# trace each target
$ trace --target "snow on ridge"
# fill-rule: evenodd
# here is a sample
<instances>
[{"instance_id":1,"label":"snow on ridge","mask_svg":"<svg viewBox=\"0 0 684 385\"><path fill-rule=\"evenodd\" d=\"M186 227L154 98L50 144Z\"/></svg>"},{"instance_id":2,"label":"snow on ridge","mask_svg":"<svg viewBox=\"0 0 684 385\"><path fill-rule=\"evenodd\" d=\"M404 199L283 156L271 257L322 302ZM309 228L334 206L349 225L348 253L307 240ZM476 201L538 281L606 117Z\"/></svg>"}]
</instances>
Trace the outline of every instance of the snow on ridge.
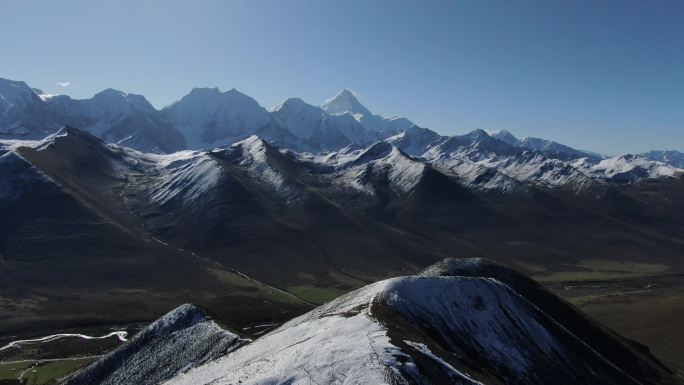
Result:
<instances>
[{"instance_id":1,"label":"snow on ridge","mask_svg":"<svg viewBox=\"0 0 684 385\"><path fill-rule=\"evenodd\" d=\"M138 333L128 341L69 380L68 385L88 385L92 384L125 385L131 384L144 385L156 385L194 367L204 364L233 351L248 341L220 327L203 312L193 305L185 304L171 311Z\"/></svg>"},{"instance_id":2,"label":"snow on ridge","mask_svg":"<svg viewBox=\"0 0 684 385\"><path fill-rule=\"evenodd\" d=\"M525 350L517 344L515 333L519 333L524 338L546 354L554 352L562 353L562 348L542 325L537 322L528 305L524 300L499 281L490 278L434 277L438 279L422 279L415 276L394 283L386 289L385 297L390 306L408 319L422 320L430 325L440 325L442 317L449 319L443 334L458 336L490 358L499 366L508 368L517 375L524 377L530 375L534 368L533 362L529 360ZM506 314L515 318L517 327L511 331ZM471 309L465 316L464 309Z\"/></svg>"},{"instance_id":3,"label":"snow on ridge","mask_svg":"<svg viewBox=\"0 0 684 385\"><path fill-rule=\"evenodd\" d=\"M383 281L358 290L291 321L231 354L182 374L171 380L166 384L199 384L274 383L306 384L311 383L330 383L338 379L344 383L389 384L388 378L398 377L398 367L402 365L396 357L407 357L401 350L391 344L385 328L373 319L369 313L371 299L388 283Z\"/></svg>"},{"instance_id":4,"label":"snow on ridge","mask_svg":"<svg viewBox=\"0 0 684 385\"><path fill-rule=\"evenodd\" d=\"M251 343L215 361L199 366L168 381L167 385L196 384L284 383L293 384L328 383L362 384L404 384L427 381L426 373L421 373L415 357L419 355L432 361L455 384L481 384L468 369L458 368L446 361L454 358L459 363L459 354L441 357L434 353L419 336L423 333L437 333L443 340L442 347L450 352L468 352L468 358L482 357L491 364L498 379L516 378L515 383L547 383L552 375L565 376L589 383L613 383L604 380L602 371L609 367L600 357L582 357L580 352L566 350L566 346L583 345L554 322L542 322L544 314L507 286L494 279L478 277L432 277L410 276L389 279L372 284L347 294L288 322ZM394 326L398 320L423 331L416 334L405 334ZM585 367L585 359L593 366ZM560 362L562 356L569 362Z\"/></svg>"},{"instance_id":5,"label":"snow on ridge","mask_svg":"<svg viewBox=\"0 0 684 385\"><path fill-rule=\"evenodd\" d=\"M159 174L158 180L150 194L151 200L158 205L162 205L177 197L181 198L184 203L188 204L192 203L211 191L220 182L224 174L223 168L207 155L190 151L184 151L170 155L160 156L161 161L158 166Z\"/></svg>"},{"instance_id":6,"label":"snow on ridge","mask_svg":"<svg viewBox=\"0 0 684 385\"><path fill-rule=\"evenodd\" d=\"M629 154L601 160L598 164L587 166L587 163L580 163L591 172L604 177L608 179L618 177L625 174L633 173L632 178L637 179L649 178L672 177L683 173L684 169L679 169L659 161L650 160L644 157Z\"/></svg>"},{"instance_id":7,"label":"snow on ridge","mask_svg":"<svg viewBox=\"0 0 684 385\"><path fill-rule=\"evenodd\" d=\"M280 170L272 166L269 158L271 155L276 156L282 156L276 149L272 147L265 141L256 135L253 135L242 141L233 144L230 148L234 150L242 150L242 156L238 164L247 170L248 174L256 180L261 182L275 193L288 204L294 204L302 198L302 194L298 187ZM273 152L270 156L268 152Z\"/></svg>"},{"instance_id":8,"label":"snow on ridge","mask_svg":"<svg viewBox=\"0 0 684 385\"><path fill-rule=\"evenodd\" d=\"M410 193L414 187L420 183L428 166L424 163L410 157L394 146L384 141L377 143L363 151L342 156L337 159L337 166L340 170L339 175L338 184L369 195L375 195L375 191L371 184L372 175L379 174L386 174L391 189L397 193L402 194Z\"/></svg>"}]
</instances>

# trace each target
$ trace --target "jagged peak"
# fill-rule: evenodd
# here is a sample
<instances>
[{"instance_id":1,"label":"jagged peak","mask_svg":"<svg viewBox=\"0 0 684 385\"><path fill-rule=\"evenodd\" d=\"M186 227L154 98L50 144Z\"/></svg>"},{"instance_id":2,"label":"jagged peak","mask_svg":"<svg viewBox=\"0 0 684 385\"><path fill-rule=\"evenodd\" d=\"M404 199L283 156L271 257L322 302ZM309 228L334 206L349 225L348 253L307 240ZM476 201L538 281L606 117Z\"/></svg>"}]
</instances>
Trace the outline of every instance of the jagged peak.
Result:
<instances>
[{"instance_id":1,"label":"jagged peak","mask_svg":"<svg viewBox=\"0 0 684 385\"><path fill-rule=\"evenodd\" d=\"M372 116L372 113L364 106L360 103L355 93L350 90L345 88L333 97L323 102L320 107L327 113L332 114L342 114L346 112L352 114L352 115L359 114L366 116Z\"/></svg>"},{"instance_id":2,"label":"jagged peak","mask_svg":"<svg viewBox=\"0 0 684 385\"><path fill-rule=\"evenodd\" d=\"M206 320L209 318L206 313L194 304L187 303L177 307L166 314L150 325L147 330L149 332L153 332L157 333L182 327L186 327Z\"/></svg>"}]
</instances>

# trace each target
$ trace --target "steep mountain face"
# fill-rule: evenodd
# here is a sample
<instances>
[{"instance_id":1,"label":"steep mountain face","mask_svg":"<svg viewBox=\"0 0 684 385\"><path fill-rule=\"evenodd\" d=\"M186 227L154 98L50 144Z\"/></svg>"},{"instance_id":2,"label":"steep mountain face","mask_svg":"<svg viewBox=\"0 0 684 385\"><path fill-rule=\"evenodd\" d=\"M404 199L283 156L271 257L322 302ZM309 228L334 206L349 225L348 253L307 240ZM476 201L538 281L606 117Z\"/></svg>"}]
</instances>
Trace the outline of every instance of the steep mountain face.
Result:
<instances>
[{"instance_id":1,"label":"steep mountain face","mask_svg":"<svg viewBox=\"0 0 684 385\"><path fill-rule=\"evenodd\" d=\"M143 96L130 94L110 89L100 92L90 99L75 100L65 96L42 95L22 82L0 79L0 139L42 139L54 133L66 124L85 129L106 141L123 145L147 152L165 153L177 151L185 147L184 139L181 134L174 130L148 102Z\"/></svg>"},{"instance_id":2,"label":"steep mountain face","mask_svg":"<svg viewBox=\"0 0 684 385\"><path fill-rule=\"evenodd\" d=\"M245 138L255 133L270 122L271 118L267 110L259 105L255 100L234 89L221 93L217 88L196 88L180 100L163 109L162 113L177 130L182 133L186 140L187 148L192 149L212 148L231 143Z\"/></svg>"},{"instance_id":3,"label":"steep mountain face","mask_svg":"<svg viewBox=\"0 0 684 385\"><path fill-rule=\"evenodd\" d=\"M39 94L23 82L0 78L0 139L41 139L59 129L61 126L56 119L55 113L45 105Z\"/></svg>"},{"instance_id":4,"label":"steep mountain face","mask_svg":"<svg viewBox=\"0 0 684 385\"><path fill-rule=\"evenodd\" d=\"M46 99L47 103L60 117L60 121L67 125L81 128L108 142L115 143L147 152L160 153L167 153L177 151L185 148L185 142L183 136L173 128L147 100L141 95L128 94L112 89L108 89L97 94L89 99L76 100L64 95L55 96Z\"/></svg>"},{"instance_id":5,"label":"steep mountain face","mask_svg":"<svg viewBox=\"0 0 684 385\"><path fill-rule=\"evenodd\" d=\"M420 275L436 277L487 277L501 282L509 287L551 318L561 323L566 330L588 345L594 351L633 378L647 378L649 382L656 382L671 375L671 371L650 354L644 347L634 342L621 337L612 331L596 323L580 312L572 305L551 293L534 280L516 271L493 262L477 258L468 259L446 259L425 269Z\"/></svg>"},{"instance_id":6,"label":"steep mountain face","mask_svg":"<svg viewBox=\"0 0 684 385\"><path fill-rule=\"evenodd\" d=\"M351 145L365 147L383 138L378 132L370 130L364 127L348 114L336 115L329 115L320 108L310 105L297 98L291 98L286 100L274 109L271 113L277 122L296 136L306 141L308 145L303 149L312 152L335 151Z\"/></svg>"},{"instance_id":7,"label":"steep mountain face","mask_svg":"<svg viewBox=\"0 0 684 385\"><path fill-rule=\"evenodd\" d=\"M482 260L448 260L427 269L422 275L393 278L363 287L288 322L277 329L245 345L229 350L216 359L199 364L194 360L187 371L179 372L162 384L311 383L439 384L675 384L679 383L672 373L654 358L625 340L589 320L577 310L519 273ZM170 344L167 336L152 336L144 343L129 341L120 350L132 350L131 345L142 346L137 349L137 362L152 362L162 367L176 359L175 350L145 349ZM135 372L136 364L119 359L113 369L115 373ZM193 343L194 337L182 334L173 340L172 347ZM113 361L109 356L84 372ZM201 343L206 339L201 333L197 340ZM144 384L155 383L142 376ZM141 339L150 335L147 330ZM95 381L91 384L111 383Z\"/></svg>"},{"instance_id":8,"label":"steep mountain face","mask_svg":"<svg viewBox=\"0 0 684 385\"><path fill-rule=\"evenodd\" d=\"M21 196L16 190L21 178L33 179L36 171L54 182L54 188L125 231L196 254L276 286L296 291L303 283L317 287L338 287L341 291L385 275L389 265L397 273L410 271L448 254L525 255L531 258L543 257L548 247L558 250L555 256L559 260L573 260L578 255L600 258L606 249L635 256L646 251L655 258L672 258L680 242L675 223L656 220L661 202L626 196L612 184L599 183L561 161L547 158L538 153L518 150L479 131L460 137L437 138L424 157L413 157L385 140L366 148L319 155L281 150L256 135L214 151L186 151L165 155L146 154L107 144L80 130L69 128L43 142L5 142L5 156L27 166L5 183L6 196ZM571 189L558 190L555 186L582 186L582 195ZM668 204L675 214L682 209ZM536 226L543 221L555 226Z\"/></svg>"},{"instance_id":9,"label":"steep mountain face","mask_svg":"<svg viewBox=\"0 0 684 385\"><path fill-rule=\"evenodd\" d=\"M372 114L366 107L362 105L351 91L344 89L334 97L325 101L321 104L321 108L328 114L333 115L340 115L349 114L364 127L370 130L383 133L397 133L406 130L414 124L407 119L396 117L385 118L381 116Z\"/></svg>"},{"instance_id":10,"label":"steep mountain face","mask_svg":"<svg viewBox=\"0 0 684 385\"><path fill-rule=\"evenodd\" d=\"M91 385L95 384L122 385L134 384L139 385L152 385L159 384L181 373L214 360L235 350L250 341L221 328L201 310L193 305L185 304L173 310L139 332L124 345L100 359L66 382L71 385Z\"/></svg>"},{"instance_id":11,"label":"steep mountain face","mask_svg":"<svg viewBox=\"0 0 684 385\"><path fill-rule=\"evenodd\" d=\"M10 301L31 301L35 306L23 309L11 306L0 309L0 329L7 333L24 330L47 329L73 326L74 322L106 323L129 322L149 319L180 304L191 300L209 307L235 325L247 325L260 317L264 322L298 312L309 307L304 303L244 277L184 250L166 245L144 229L140 220L130 210L129 202L136 198L125 194L134 178L147 170L145 160L137 152L105 144L91 135L77 129L67 128L43 141L6 145L0 160L0 257L0 295ZM119 310L126 306L133 307L124 314ZM179 289L178 282L183 282L183 289Z\"/></svg>"}]
</instances>

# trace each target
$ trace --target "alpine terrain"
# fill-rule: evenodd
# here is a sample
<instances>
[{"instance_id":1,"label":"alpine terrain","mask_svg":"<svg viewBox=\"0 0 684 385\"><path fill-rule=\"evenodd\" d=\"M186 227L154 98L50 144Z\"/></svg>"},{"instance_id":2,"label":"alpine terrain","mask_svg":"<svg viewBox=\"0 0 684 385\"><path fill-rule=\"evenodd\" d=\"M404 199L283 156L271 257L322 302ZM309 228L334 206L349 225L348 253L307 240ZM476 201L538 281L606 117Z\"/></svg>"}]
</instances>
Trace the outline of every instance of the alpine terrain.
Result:
<instances>
[{"instance_id":1,"label":"alpine terrain","mask_svg":"<svg viewBox=\"0 0 684 385\"><path fill-rule=\"evenodd\" d=\"M684 314L684 154L670 149L637 154L605 155L538 138L518 138L509 132L478 130L447 137L403 118L375 115L348 89L317 105L292 97L269 110L240 91L198 87L167 107L156 109L143 96L107 89L86 100L47 94L20 81L0 79L0 361L13 356L19 366L43 356L48 347L22 348L12 342L37 339L66 331L81 336L84 327L104 335L125 329L135 335L126 342L105 340L97 348L79 350L80 365L70 366L59 379L74 384L307 384L311 383L604 384L678 384L684 363L684 339L679 321ZM72 354L79 346L49 339L51 349Z\"/></svg>"}]
</instances>

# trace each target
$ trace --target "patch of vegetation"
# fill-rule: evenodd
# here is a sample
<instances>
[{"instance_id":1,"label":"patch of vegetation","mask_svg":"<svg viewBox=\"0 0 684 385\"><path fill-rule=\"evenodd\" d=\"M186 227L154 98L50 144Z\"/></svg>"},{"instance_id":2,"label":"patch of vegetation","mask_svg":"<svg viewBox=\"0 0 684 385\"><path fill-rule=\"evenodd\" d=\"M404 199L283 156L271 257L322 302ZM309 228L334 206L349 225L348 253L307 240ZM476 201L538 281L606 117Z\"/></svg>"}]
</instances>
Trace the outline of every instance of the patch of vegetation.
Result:
<instances>
[{"instance_id":1,"label":"patch of vegetation","mask_svg":"<svg viewBox=\"0 0 684 385\"><path fill-rule=\"evenodd\" d=\"M664 272L668 270L668 266L663 264L653 263L624 262L600 260L587 260L577 265L586 269L610 272L618 272L645 275L650 275Z\"/></svg>"},{"instance_id":2,"label":"patch of vegetation","mask_svg":"<svg viewBox=\"0 0 684 385\"><path fill-rule=\"evenodd\" d=\"M539 273L533 276L535 280L546 283L561 282L577 282L606 281L649 276L661 274L668 270L668 266L663 264L651 263L624 262L601 260L587 260L579 263L573 266L569 266L569 270L544 273Z\"/></svg>"},{"instance_id":3,"label":"patch of vegetation","mask_svg":"<svg viewBox=\"0 0 684 385\"><path fill-rule=\"evenodd\" d=\"M22 384L29 385L47 385L60 383L62 379L93 362L94 358L68 358L55 361L43 361L34 366L34 362L28 362L0 364L0 379L17 380L24 372Z\"/></svg>"},{"instance_id":4,"label":"patch of vegetation","mask_svg":"<svg viewBox=\"0 0 684 385\"><path fill-rule=\"evenodd\" d=\"M236 290L231 295L258 298L262 298L271 301L281 303L293 303L297 300L280 291L265 285L261 285L228 271L216 269L208 269L209 272L215 276L222 282L230 285L235 286Z\"/></svg>"},{"instance_id":5,"label":"patch of vegetation","mask_svg":"<svg viewBox=\"0 0 684 385\"><path fill-rule=\"evenodd\" d=\"M302 299L315 304L323 304L348 292L348 290L333 287L325 288L317 287L309 285L302 285L300 286L292 286L287 288L287 291Z\"/></svg>"},{"instance_id":6,"label":"patch of vegetation","mask_svg":"<svg viewBox=\"0 0 684 385\"><path fill-rule=\"evenodd\" d=\"M27 361L25 362L0 362L0 380L17 380L21 373L23 371L27 369L34 364L32 361Z\"/></svg>"}]
</instances>

